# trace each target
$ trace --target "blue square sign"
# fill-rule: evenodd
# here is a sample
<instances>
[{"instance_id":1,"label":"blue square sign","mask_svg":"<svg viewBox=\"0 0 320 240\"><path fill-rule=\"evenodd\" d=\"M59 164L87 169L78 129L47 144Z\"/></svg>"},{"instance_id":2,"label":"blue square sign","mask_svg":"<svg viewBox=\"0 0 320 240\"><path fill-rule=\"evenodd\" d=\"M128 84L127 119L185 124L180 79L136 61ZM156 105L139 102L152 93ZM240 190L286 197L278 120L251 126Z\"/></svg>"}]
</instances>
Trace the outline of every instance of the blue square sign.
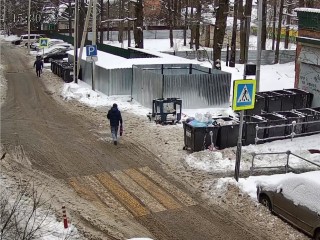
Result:
<instances>
[{"instance_id":1,"label":"blue square sign","mask_svg":"<svg viewBox=\"0 0 320 240\"><path fill-rule=\"evenodd\" d=\"M235 80L234 82L233 97L233 102L232 106L233 110L240 110L253 109L254 107L255 101L256 81L251 79L249 80Z\"/></svg>"},{"instance_id":2,"label":"blue square sign","mask_svg":"<svg viewBox=\"0 0 320 240\"><path fill-rule=\"evenodd\" d=\"M89 57L93 57L97 56L97 46L95 45L87 45L86 48L86 56Z\"/></svg>"}]
</instances>

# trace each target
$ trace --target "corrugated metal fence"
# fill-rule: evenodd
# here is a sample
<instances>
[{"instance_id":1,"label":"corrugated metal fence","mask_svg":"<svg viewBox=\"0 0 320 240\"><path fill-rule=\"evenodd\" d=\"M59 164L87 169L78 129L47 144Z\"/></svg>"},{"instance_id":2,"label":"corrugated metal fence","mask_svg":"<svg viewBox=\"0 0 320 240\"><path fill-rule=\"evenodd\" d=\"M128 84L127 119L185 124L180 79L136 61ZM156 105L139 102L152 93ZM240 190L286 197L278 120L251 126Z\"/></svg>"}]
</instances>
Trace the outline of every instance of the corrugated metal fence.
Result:
<instances>
[{"instance_id":1,"label":"corrugated metal fence","mask_svg":"<svg viewBox=\"0 0 320 240\"><path fill-rule=\"evenodd\" d=\"M167 98L174 97L182 99L184 108L224 107L229 105L229 101L231 82L231 73L225 72L190 64L167 64L165 65L136 65L131 69L105 69L99 66L96 66L95 90L99 91L107 95L131 95L131 97L145 107L151 108L153 99L160 98ZM80 61L82 75L81 79L92 87L92 64L83 60ZM72 61L72 57L69 55L69 61Z\"/></svg>"},{"instance_id":2,"label":"corrugated metal fence","mask_svg":"<svg viewBox=\"0 0 320 240\"><path fill-rule=\"evenodd\" d=\"M132 75L132 69L106 69L96 65L95 70L96 68L95 90L99 91L109 96L112 95L131 95ZM92 65L90 62L86 62L84 59L80 61L82 76L82 80L91 86L92 86Z\"/></svg>"},{"instance_id":3,"label":"corrugated metal fence","mask_svg":"<svg viewBox=\"0 0 320 240\"><path fill-rule=\"evenodd\" d=\"M229 101L231 82L231 74L223 71L213 70L196 65L189 64L185 65L180 64L178 65L139 65L133 66L132 98L134 99L146 107L152 107L152 100L158 98L167 98L174 97L181 98L183 103L183 108L192 108L221 107L225 107L229 105Z\"/></svg>"}]
</instances>

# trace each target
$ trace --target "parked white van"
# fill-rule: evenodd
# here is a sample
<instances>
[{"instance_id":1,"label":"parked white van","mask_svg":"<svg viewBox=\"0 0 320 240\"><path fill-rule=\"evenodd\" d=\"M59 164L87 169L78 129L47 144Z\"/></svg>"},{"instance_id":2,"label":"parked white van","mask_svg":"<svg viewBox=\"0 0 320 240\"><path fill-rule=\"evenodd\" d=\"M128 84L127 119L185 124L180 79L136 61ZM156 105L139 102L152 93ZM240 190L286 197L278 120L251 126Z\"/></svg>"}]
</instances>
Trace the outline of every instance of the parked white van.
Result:
<instances>
[{"instance_id":1,"label":"parked white van","mask_svg":"<svg viewBox=\"0 0 320 240\"><path fill-rule=\"evenodd\" d=\"M12 44L19 45L22 43L25 43L26 47L28 42L28 37L29 35L28 34L24 34L22 35L21 35L19 39L15 40L12 41ZM31 43L40 38L43 37L42 35L38 34L30 34L30 40Z\"/></svg>"}]
</instances>

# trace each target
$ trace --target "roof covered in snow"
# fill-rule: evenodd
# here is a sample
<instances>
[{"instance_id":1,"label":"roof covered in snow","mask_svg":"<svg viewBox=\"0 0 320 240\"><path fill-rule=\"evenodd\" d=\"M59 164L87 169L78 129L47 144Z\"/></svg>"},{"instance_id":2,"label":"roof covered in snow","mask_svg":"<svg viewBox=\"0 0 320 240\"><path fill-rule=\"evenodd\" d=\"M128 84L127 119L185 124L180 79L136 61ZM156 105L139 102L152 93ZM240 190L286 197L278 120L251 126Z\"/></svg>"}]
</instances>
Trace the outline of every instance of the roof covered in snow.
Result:
<instances>
[{"instance_id":1,"label":"roof covered in snow","mask_svg":"<svg viewBox=\"0 0 320 240\"><path fill-rule=\"evenodd\" d=\"M299 12L309 12L316 13L320 13L320 9L314 8L295 8L294 11Z\"/></svg>"},{"instance_id":2,"label":"roof covered in snow","mask_svg":"<svg viewBox=\"0 0 320 240\"><path fill-rule=\"evenodd\" d=\"M130 68L134 65L139 65L162 64L198 64L198 62L179 57L172 55L144 49L140 49L132 48L141 52L150 54L156 56L153 58L135 58L129 59L101 51L97 50L98 60L95 65L108 69ZM86 61L86 51L84 48L82 55L82 59ZM74 50L68 52L68 54L74 56ZM80 49L77 50L80 52Z\"/></svg>"}]
</instances>

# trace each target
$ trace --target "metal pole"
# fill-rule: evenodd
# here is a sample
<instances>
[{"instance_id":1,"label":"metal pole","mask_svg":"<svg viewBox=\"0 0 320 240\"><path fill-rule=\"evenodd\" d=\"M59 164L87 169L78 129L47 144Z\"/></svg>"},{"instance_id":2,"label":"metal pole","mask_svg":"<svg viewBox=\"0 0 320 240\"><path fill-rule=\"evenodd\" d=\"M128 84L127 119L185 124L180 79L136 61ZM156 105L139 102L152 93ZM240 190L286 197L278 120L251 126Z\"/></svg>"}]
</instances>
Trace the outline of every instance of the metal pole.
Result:
<instances>
[{"instance_id":1,"label":"metal pole","mask_svg":"<svg viewBox=\"0 0 320 240\"><path fill-rule=\"evenodd\" d=\"M242 141L243 124L244 110L241 110L240 113L239 133L238 137L237 146L236 158L235 169L235 176L234 176L237 182L239 180L240 166L241 157ZM246 19L246 43L244 61L244 66L243 79L246 79L246 68L248 57L249 36L250 34L250 16L247 16Z\"/></svg>"},{"instance_id":2,"label":"metal pole","mask_svg":"<svg viewBox=\"0 0 320 240\"><path fill-rule=\"evenodd\" d=\"M259 92L260 84L260 78L261 60L261 44L262 26L262 21L263 7L262 0L258 0L258 22L257 41L257 53L256 72L256 91Z\"/></svg>"},{"instance_id":3,"label":"metal pole","mask_svg":"<svg viewBox=\"0 0 320 240\"><path fill-rule=\"evenodd\" d=\"M30 54L30 21L31 7L31 0L29 0L28 9L28 54Z\"/></svg>"},{"instance_id":4,"label":"metal pole","mask_svg":"<svg viewBox=\"0 0 320 240\"><path fill-rule=\"evenodd\" d=\"M7 15L6 17L6 0L3 1L4 6L3 19L3 28L5 32L5 36L7 32L7 26L6 21L7 23L6 19Z\"/></svg>"},{"instance_id":5,"label":"metal pole","mask_svg":"<svg viewBox=\"0 0 320 240\"><path fill-rule=\"evenodd\" d=\"M96 28L97 12L97 0L93 0L93 12L92 29L92 35L93 33L92 40L92 45L96 45ZM96 62L92 61L92 90L95 90L95 63Z\"/></svg>"},{"instance_id":6,"label":"metal pole","mask_svg":"<svg viewBox=\"0 0 320 240\"><path fill-rule=\"evenodd\" d=\"M78 81L78 70L77 65L78 47L77 40L79 39L77 37L78 33L77 28L78 28L77 24L78 12L78 0L75 0L75 8L74 25L74 66L73 68L74 72L73 76L73 80L76 84Z\"/></svg>"},{"instance_id":7,"label":"metal pole","mask_svg":"<svg viewBox=\"0 0 320 240\"><path fill-rule=\"evenodd\" d=\"M90 0L87 11L85 22L84 28L81 41L80 49L79 53L80 59L82 58L83 48L85 43L86 37L88 30L89 22L92 6L92 1L94 0ZM80 69L77 70L77 74L78 76L79 72Z\"/></svg>"}]
</instances>

